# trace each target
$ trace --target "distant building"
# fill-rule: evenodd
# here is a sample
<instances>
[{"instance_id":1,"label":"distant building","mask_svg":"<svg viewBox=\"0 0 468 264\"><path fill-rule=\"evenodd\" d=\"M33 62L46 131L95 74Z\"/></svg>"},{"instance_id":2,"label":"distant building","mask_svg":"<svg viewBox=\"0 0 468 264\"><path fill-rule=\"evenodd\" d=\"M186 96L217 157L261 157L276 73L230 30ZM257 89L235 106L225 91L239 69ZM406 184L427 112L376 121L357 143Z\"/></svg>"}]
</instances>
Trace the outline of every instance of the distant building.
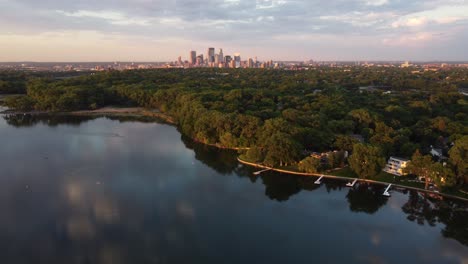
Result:
<instances>
[{"instance_id":1,"label":"distant building","mask_svg":"<svg viewBox=\"0 0 468 264\"><path fill-rule=\"evenodd\" d=\"M230 67L231 61L232 61L232 57L228 55L224 57L224 61L225 67L228 67L226 68Z\"/></svg>"},{"instance_id":2,"label":"distant building","mask_svg":"<svg viewBox=\"0 0 468 264\"><path fill-rule=\"evenodd\" d=\"M219 57L219 63L223 63L224 62L224 58L223 49L220 49L218 57Z\"/></svg>"},{"instance_id":3,"label":"distant building","mask_svg":"<svg viewBox=\"0 0 468 264\"><path fill-rule=\"evenodd\" d=\"M411 66L411 65L407 60L405 63L401 64L400 68L401 67L402 68L406 68Z\"/></svg>"},{"instance_id":4,"label":"distant building","mask_svg":"<svg viewBox=\"0 0 468 264\"><path fill-rule=\"evenodd\" d=\"M208 64L211 64L215 62L215 48L208 48L207 55L207 60Z\"/></svg>"},{"instance_id":5,"label":"distant building","mask_svg":"<svg viewBox=\"0 0 468 264\"><path fill-rule=\"evenodd\" d=\"M241 58L239 53L236 53L234 56L235 68L240 68L241 66Z\"/></svg>"},{"instance_id":6,"label":"distant building","mask_svg":"<svg viewBox=\"0 0 468 264\"><path fill-rule=\"evenodd\" d=\"M383 170L384 171L391 174L395 175L400 176L406 175L403 170L408 164L411 161L406 159L395 157L390 157L386 166Z\"/></svg>"},{"instance_id":7,"label":"distant building","mask_svg":"<svg viewBox=\"0 0 468 264\"><path fill-rule=\"evenodd\" d=\"M248 68L254 68L254 62L252 58L249 58L248 63Z\"/></svg>"},{"instance_id":8,"label":"distant building","mask_svg":"<svg viewBox=\"0 0 468 264\"><path fill-rule=\"evenodd\" d=\"M203 65L204 63L204 59L203 54L201 54L197 56L196 61L196 65L199 66Z\"/></svg>"},{"instance_id":9,"label":"distant building","mask_svg":"<svg viewBox=\"0 0 468 264\"><path fill-rule=\"evenodd\" d=\"M196 53L197 55L196 51L191 51L190 54L190 63L193 65L197 64L197 57Z\"/></svg>"}]
</instances>

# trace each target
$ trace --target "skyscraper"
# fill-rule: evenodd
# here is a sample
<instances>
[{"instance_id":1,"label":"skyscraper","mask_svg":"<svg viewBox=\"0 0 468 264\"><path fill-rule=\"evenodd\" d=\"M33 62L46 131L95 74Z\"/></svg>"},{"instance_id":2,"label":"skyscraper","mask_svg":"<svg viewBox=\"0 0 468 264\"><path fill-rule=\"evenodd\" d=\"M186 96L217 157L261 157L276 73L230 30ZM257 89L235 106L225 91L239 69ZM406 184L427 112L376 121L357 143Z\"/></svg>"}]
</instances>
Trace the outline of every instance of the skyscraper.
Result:
<instances>
[{"instance_id":1,"label":"skyscraper","mask_svg":"<svg viewBox=\"0 0 468 264\"><path fill-rule=\"evenodd\" d=\"M191 65L195 65L197 62L197 58L196 51L191 51L190 54L190 63Z\"/></svg>"},{"instance_id":2,"label":"skyscraper","mask_svg":"<svg viewBox=\"0 0 468 264\"><path fill-rule=\"evenodd\" d=\"M240 68L241 66L241 60L240 53L236 53L234 54L235 68Z\"/></svg>"},{"instance_id":3,"label":"skyscraper","mask_svg":"<svg viewBox=\"0 0 468 264\"><path fill-rule=\"evenodd\" d=\"M228 55L224 58L225 67L230 67L230 64L232 60L232 57Z\"/></svg>"},{"instance_id":4,"label":"skyscraper","mask_svg":"<svg viewBox=\"0 0 468 264\"><path fill-rule=\"evenodd\" d=\"M248 63L248 68L254 68L254 62L252 58L249 58Z\"/></svg>"},{"instance_id":5,"label":"skyscraper","mask_svg":"<svg viewBox=\"0 0 468 264\"><path fill-rule=\"evenodd\" d=\"M224 62L224 58L223 49L220 49L219 54L219 63L223 63Z\"/></svg>"},{"instance_id":6,"label":"skyscraper","mask_svg":"<svg viewBox=\"0 0 468 264\"><path fill-rule=\"evenodd\" d=\"M203 54L202 54L198 56L197 55L196 61L196 65L200 66L204 64Z\"/></svg>"},{"instance_id":7,"label":"skyscraper","mask_svg":"<svg viewBox=\"0 0 468 264\"><path fill-rule=\"evenodd\" d=\"M215 59L215 48L208 48L207 55L207 60L209 64L212 63L214 63Z\"/></svg>"}]
</instances>

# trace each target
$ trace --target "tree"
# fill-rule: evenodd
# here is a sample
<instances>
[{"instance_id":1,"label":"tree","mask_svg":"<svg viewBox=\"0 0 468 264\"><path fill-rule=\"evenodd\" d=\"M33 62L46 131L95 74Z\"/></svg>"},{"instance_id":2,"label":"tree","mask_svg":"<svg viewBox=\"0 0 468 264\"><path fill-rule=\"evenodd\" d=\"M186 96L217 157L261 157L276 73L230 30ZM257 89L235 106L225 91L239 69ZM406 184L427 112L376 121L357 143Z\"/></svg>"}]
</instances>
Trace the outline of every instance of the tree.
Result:
<instances>
[{"instance_id":1,"label":"tree","mask_svg":"<svg viewBox=\"0 0 468 264\"><path fill-rule=\"evenodd\" d=\"M353 149L353 153L348 159L351 169L362 178L371 178L378 174L381 170L385 164L385 160L381 153L381 150L377 147L363 144L359 143L354 145Z\"/></svg>"},{"instance_id":2,"label":"tree","mask_svg":"<svg viewBox=\"0 0 468 264\"><path fill-rule=\"evenodd\" d=\"M337 135L335 141L333 145L337 149L346 151L351 152L353 149L354 144L360 143L359 142L357 139L350 136L344 135Z\"/></svg>"},{"instance_id":3,"label":"tree","mask_svg":"<svg viewBox=\"0 0 468 264\"><path fill-rule=\"evenodd\" d=\"M253 147L246 151L245 157L249 160L247 161L255 162L253 163L261 162L263 161L265 157L264 153L261 148L255 147Z\"/></svg>"},{"instance_id":4,"label":"tree","mask_svg":"<svg viewBox=\"0 0 468 264\"><path fill-rule=\"evenodd\" d=\"M432 157L428 155L423 156L418 149L413 155L411 161L404 170L408 173L416 175L425 179L425 189L427 189L431 180L431 178L430 178L433 174L431 170L433 168L431 168L433 164Z\"/></svg>"},{"instance_id":5,"label":"tree","mask_svg":"<svg viewBox=\"0 0 468 264\"><path fill-rule=\"evenodd\" d=\"M327 153L328 165L331 169L333 169L339 167L344 167L345 157L345 152L343 151L337 151L335 152L331 152Z\"/></svg>"},{"instance_id":6,"label":"tree","mask_svg":"<svg viewBox=\"0 0 468 264\"><path fill-rule=\"evenodd\" d=\"M35 103L34 100L28 97L23 95L18 95L20 96L14 96L10 97L5 100L5 105L13 109L16 109L24 111L28 111L33 110L34 104Z\"/></svg>"},{"instance_id":7,"label":"tree","mask_svg":"<svg viewBox=\"0 0 468 264\"><path fill-rule=\"evenodd\" d=\"M373 135L370 139L370 142L372 145L376 145L380 147L385 155L389 155L390 154L394 144L394 139L392 138L394 131L391 127L388 127L385 123L381 122L376 122L376 127Z\"/></svg>"},{"instance_id":8,"label":"tree","mask_svg":"<svg viewBox=\"0 0 468 264\"><path fill-rule=\"evenodd\" d=\"M439 186L445 186L450 187L455 185L456 184L456 180L455 175L451 169L443 165L442 163L438 162L434 162L431 167L430 174L431 172L430 178Z\"/></svg>"},{"instance_id":9,"label":"tree","mask_svg":"<svg viewBox=\"0 0 468 264\"><path fill-rule=\"evenodd\" d=\"M264 161L266 165L273 166L278 166L276 165L284 166L295 163L299 157L301 147L289 134L278 132L270 136L266 143L264 148L266 151L266 156Z\"/></svg>"},{"instance_id":10,"label":"tree","mask_svg":"<svg viewBox=\"0 0 468 264\"><path fill-rule=\"evenodd\" d=\"M438 162L434 162L431 156L427 155L423 156L418 149L412 156L411 162L410 162L405 169L405 172L416 175L425 179L425 189L427 189L430 183L433 182L440 186L451 186L455 184L455 181L453 172L442 164Z\"/></svg>"},{"instance_id":11,"label":"tree","mask_svg":"<svg viewBox=\"0 0 468 264\"><path fill-rule=\"evenodd\" d=\"M468 183L468 136L463 136L463 137L455 141L454 146L450 149L449 154L449 159L450 163L454 165L456 170L457 180L462 181L465 183Z\"/></svg>"},{"instance_id":12,"label":"tree","mask_svg":"<svg viewBox=\"0 0 468 264\"><path fill-rule=\"evenodd\" d=\"M356 109L349 112L349 114L348 114L357 125L357 131L359 131L363 128L367 128L374 120L374 119L367 109L361 109Z\"/></svg>"},{"instance_id":13,"label":"tree","mask_svg":"<svg viewBox=\"0 0 468 264\"><path fill-rule=\"evenodd\" d=\"M321 160L313 157L308 157L299 162L298 167L299 170L308 173L316 173L319 171L321 164Z\"/></svg>"}]
</instances>

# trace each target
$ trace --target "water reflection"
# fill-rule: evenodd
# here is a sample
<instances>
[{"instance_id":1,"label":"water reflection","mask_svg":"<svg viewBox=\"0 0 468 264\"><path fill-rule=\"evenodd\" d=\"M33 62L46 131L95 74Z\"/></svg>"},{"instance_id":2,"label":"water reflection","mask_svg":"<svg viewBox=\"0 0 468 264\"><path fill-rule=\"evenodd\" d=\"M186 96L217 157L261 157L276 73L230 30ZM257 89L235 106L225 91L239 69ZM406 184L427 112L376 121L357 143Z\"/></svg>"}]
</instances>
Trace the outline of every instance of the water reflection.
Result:
<instances>
[{"instance_id":1,"label":"water reflection","mask_svg":"<svg viewBox=\"0 0 468 264\"><path fill-rule=\"evenodd\" d=\"M83 123L103 117L110 120L114 120L122 123L127 122L131 122L150 123L154 122L165 123L161 120L156 118L143 116L139 117L131 116L111 116L102 115L104 116L94 115L76 115L58 114L54 115L44 114L5 114L1 117L10 125L16 127L30 127L34 126L38 124L42 124L53 127L66 124L66 125L77 126L81 125Z\"/></svg>"},{"instance_id":2,"label":"water reflection","mask_svg":"<svg viewBox=\"0 0 468 264\"><path fill-rule=\"evenodd\" d=\"M468 246L468 212L467 204L452 200L447 200L435 199L425 194L414 191L409 192L408 201L403 205L402 209L405 214L407 214L407 219L420 225L426 225L435 226L441 223L446 226L442 229L442 234L446 237L453 238L465 245Z\"/></svg>"},{"instance_id":3,"label":"water reflection","mask_svg":"<svg viewBox=\"0 0 468 264\"><path fill-rule=\"evenodd\" d=\"M93 117L87 116L80 116L58 115L45 115L33 114L35 115L29 114L7 114L3 116L3 117L6 122L10 125L16 127L30 127L34 126L38 124L42 124L53 127L63 124L78 126L83 123L94 119Z\"/></svg>"},{"instance_id":4,"label":"water reflection","mask_svg":"<svg viewBox=\"0 0 468 264\"><path fill-rule=\"evenodd\" d=\"M373 185L362 183L355 187L350 189L346 197L348 201L350 206L350 210L354 212L362 212L370 214L376 213L381 207L385 205L388 199L382 195L385 188L379 185Z\"/></svg>"},{"instance_id":5,"label":"water reflection","mask_svg":"<svg viewBox=\"0 0 468 264\"><path fill-rule=\"evenodd\" d=\"M219 173L225 175L233 173L238 167L237 152L232 150L224 150L196 142L191 139L183 135L180 137L186 148L193 150L195 153L195 158L215 170Z\"/></svg>"},{"instance_id":6,"label":"water reflection","mask_svg":"<svg viewBox=\"0 0 468 264\"><path fill-rule=\"evenodd\" d=\"M384 187L362 184L351 190L345 186L346 182L326 180L321 186L314 184L315 178L301 177L269 172L256 177L252 175L255 169L237 164L236 152L220 150L198 144L180 136L174 127L150 123L135 123L130 119L78 117L39 117L5 116L5 121L0 120L0 159L2 167L0 173L0 258L3 263L215 263L266 262L273 263L334 262L359 263L372 261L418 263L460 263L468 258L468 209L465 203L449 200L436 200L414 192L397 192L389 199L381 196ZM391 248L399 248L397 255Z\"/></svg>"}]
</instances>

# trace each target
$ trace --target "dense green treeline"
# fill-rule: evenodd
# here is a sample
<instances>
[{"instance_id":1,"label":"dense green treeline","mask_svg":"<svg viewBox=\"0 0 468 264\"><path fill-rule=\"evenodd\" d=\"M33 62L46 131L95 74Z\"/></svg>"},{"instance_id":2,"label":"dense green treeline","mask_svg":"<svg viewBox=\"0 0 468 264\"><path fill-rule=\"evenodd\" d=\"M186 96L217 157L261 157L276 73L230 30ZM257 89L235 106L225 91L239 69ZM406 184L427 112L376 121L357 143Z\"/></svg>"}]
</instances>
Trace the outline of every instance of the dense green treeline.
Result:
<instances>
[{"instance_id":1,"label":"dense green treeline","mask_svg":"<svg viewBox=\"0 0 468 264\"><path fill-rule=\"evenodd\" d=\"M445 150L447 155L451 143L468 135L468 99L458 92L458 88L465 86L468 73L467 69L454 69L436 72L412 73L411 69L383 68L352 68L346 70L326 67L307 71L295 71L248 69L242 70L214 69L110 71L60 80L44 76L40 78L29 78L25 81L26 95L7 99L9 107L26 110L65 111L84 109L93 109L108 105L125 106L138 106L156 109L173 117L182 133L200 142L234 148L251 148L244 154L252 160L274 166L295 164L306 156L307 151L354 150L359 139L365 143L358 152L376 154L379 162L363 174L367 177L381 169L383 159L391 155L410 158L418 149L427 154L431 145ZM453 162L453 169L460 179L466 178L465 173L460 173L457 165ZM358 90L362 86L373 86L368 90ZM355 155L351 160L356 164L360 162ZM310 165L317 161L309 160Z\"/></svg>"},{"instance_id":2,"label":"dense green treeline","mask_svg":"<svg viewBox=\"0 0 468 264\"><path fill-rule=\"evenodd\" d=\"M89 72L28 72L9 70L0 70L0 94L22 94L26 93L27 83L30 80L37 78L45 78L59 80L64 79L71 78L83 75L89 75Z\"/></svg>"}]
</instances>

